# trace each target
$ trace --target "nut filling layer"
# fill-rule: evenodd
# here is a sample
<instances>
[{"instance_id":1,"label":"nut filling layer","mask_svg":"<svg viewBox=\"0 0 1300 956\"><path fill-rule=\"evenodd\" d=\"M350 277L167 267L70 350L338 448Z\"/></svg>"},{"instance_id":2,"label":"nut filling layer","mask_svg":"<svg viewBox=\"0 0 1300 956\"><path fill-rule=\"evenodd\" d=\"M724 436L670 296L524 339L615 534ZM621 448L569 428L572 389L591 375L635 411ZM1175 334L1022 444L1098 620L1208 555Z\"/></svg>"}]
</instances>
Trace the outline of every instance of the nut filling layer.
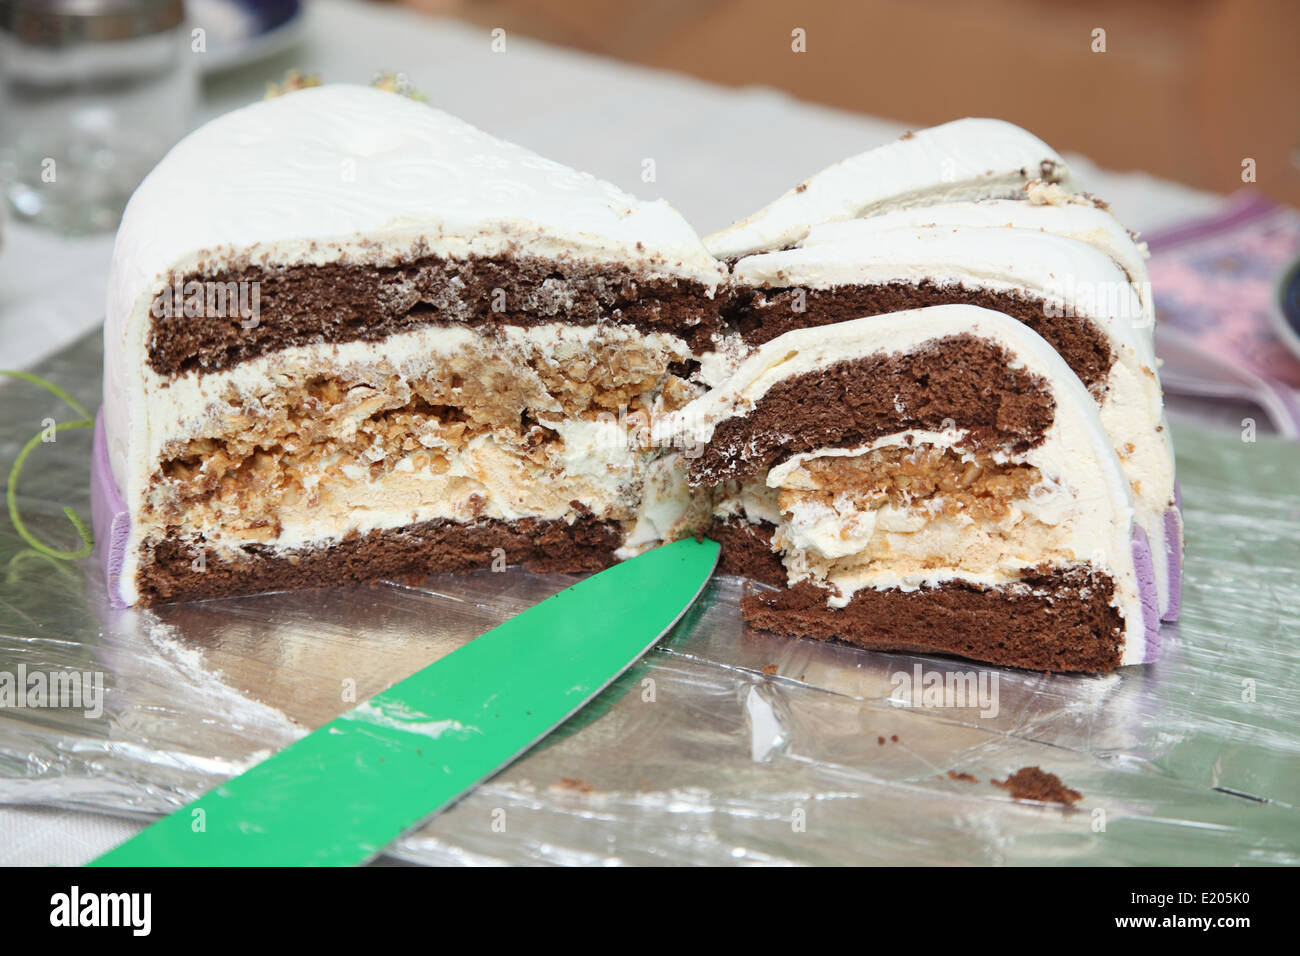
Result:
<instances>
[{"instance_id":1,"label":"nut filling layer","mask_svg":"<svg viewBox=\"0 0 1300 956\"><path fill-rule=\"evenodd\" d=\"M850 503L856 510L876 510L887 504L897 507L926 508L929 512L949 517L964 513L981 520L997 520L1006 516L1016 498L1024 498L1042 479L1037 469L1028 465L996 462L988 455L963 456L949 448L923 444L915 447L883 447L863 455L811 459L785 482L778 500L783 511L788 511L799 501L833 506L837 501Z\"/></svg>"},{"instance_id":2,"label":"nut filling layer","mask_svg":"<svg viewBox=\"0 0 1300 956\"><path fill-rule=\"evenodd\" d=\"M921 444L914 446L885 446L861 453L826 455L807 459L781 477L777 495L781 518L773 537L773 548L781 549L791 584L807 580L840 590L844 599L860 586L916 586L908 577L921 579L943 571L1013 582L1025 568L1076 559L1069 549L1070 518L1062 519L1062 503L1071 497L1033 467L940 446Z\"/></svg>"},{"instance_id":3,"label":"nut filling layer","mask_svg":"<svg viewBox=\"0 0 1300 956\"><path fill-rule=\"evenodd\" d=\"M202 541L230 559L247 543L298 547L349 521L364 532L366 515L379 502L413 522L437 517L459 520L536 518L573 520L580 515L622 523L635 521L642 459L652 451L638 444L641 419L679 407L694 396L694 388L668 371L686 352L681 341L614 328L559 344L543 334L514 329L503 335L475 334L473 344L401 369L382 359L322 370L319 362L278 366L256 395L228 383L192 438L167 444L143 516L153 539Z\"/></svg>"}]
</instances>

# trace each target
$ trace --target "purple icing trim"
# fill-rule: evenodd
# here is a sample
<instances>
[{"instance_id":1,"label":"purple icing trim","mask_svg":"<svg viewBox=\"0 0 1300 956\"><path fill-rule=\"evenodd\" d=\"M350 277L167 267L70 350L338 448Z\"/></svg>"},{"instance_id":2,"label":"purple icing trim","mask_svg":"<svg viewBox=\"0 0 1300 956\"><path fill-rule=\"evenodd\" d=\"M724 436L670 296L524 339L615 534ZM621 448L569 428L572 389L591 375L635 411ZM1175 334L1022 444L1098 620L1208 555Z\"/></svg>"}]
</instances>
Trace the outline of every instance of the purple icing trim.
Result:
<instances>
[{"instance_id":1,"label":"purple icing trim","mask_svg":"<svg viewBox=\"0 0 1300 956\"><path fill-rule=\"evenodd\" d=\"M91 495L92 521L97 549L105 577L110 604L117 609L129 606L121 600L119 584L130 528L129 514L114 481L108 455L102 409L96 415L93 443L91 475Z\"/></svg>"},{"instance_id":2,"label":"purple icing trim","mask_svg":"<svg viewBox=\"0 0 1300 956\"><path fill-rule=\"evenodd\" d=\"M1147 536L1144 530L1135 524L1132 537L1132 554L1143 615L1145 646L1141 663L1149 663L1159 659L1161 653L1159 600L1156 586L1154 568Z\"/></svg>"},{"instance_id":3,"label":"purple icing trim","mask_svg":"<svg viewBox=\"0 0 1300 956\"><path fill-rule=\"evenodd\" d=\"M1181 492L1175 480L1175 506L1164 513L1164 529L1168 571L1168 583L1169 593L1168 606L1161 620L1176 621L1180 614L1182 590L1183 538L1183 525L1181 513Z\"/></svg>"}]
</instances>

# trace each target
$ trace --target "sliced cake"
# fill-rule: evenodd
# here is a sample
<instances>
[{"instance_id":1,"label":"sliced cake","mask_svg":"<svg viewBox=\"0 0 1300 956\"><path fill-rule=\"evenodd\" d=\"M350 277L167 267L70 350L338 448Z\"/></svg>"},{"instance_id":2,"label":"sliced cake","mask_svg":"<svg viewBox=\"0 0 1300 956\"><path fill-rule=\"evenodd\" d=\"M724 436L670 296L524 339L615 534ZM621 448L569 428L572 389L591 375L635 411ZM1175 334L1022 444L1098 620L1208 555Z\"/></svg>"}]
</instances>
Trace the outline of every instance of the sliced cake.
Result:
<instances>
[{"instance_id":1,"label":"sliced cake","mask_svg":"<svg viewBox=\"0 0 1300 956\"><path fill-rule=\"evenodd\" d=\"M919 133L826 170L706 245L665 202L645 202L393 92L344 85L303 89L217 118L178 144L142 184L126 210L114 252L105 335L105 399L96 435L92 490L97 538L113 604L134 605L516 565L587 572L674 538L707 533L723 542L722 569L765 584L742 603L750 624L790 634L1054 671L1102 671L1156 657L1159 611L1176 607L1180 532L1173 504L1173 466L1151 346L1151 312L1141 249L1099 203L1075 191L1064 163L1039 140L1007 123L970 119Z\"/></svg>"},{"instance_id":2,"label":"sliced cake","mask_svg":"<svg viewBox=\"0 0 1300 956\"><path fill-rule=\"evenodd\" d=\"M935 304L961 302L998 309L1025 321L1058 349L1101 404L1102 416L1132 483L1140 522L1151 537L1162 615L1176 620L1181 597L1182 523L1176 500L1172 446L1165 422L1153 346L1154 312L1143 247L1110 213L1106 204L1079 190L1065 164L1045 143L1011 124L988 120L964 120L912 134L823 170L759 212L705 239L708 248L733 266L733 292L726 312L731 331L702 362L703 380L722 381L754 347L792 329Z\"/></svg>"}]
</instances>

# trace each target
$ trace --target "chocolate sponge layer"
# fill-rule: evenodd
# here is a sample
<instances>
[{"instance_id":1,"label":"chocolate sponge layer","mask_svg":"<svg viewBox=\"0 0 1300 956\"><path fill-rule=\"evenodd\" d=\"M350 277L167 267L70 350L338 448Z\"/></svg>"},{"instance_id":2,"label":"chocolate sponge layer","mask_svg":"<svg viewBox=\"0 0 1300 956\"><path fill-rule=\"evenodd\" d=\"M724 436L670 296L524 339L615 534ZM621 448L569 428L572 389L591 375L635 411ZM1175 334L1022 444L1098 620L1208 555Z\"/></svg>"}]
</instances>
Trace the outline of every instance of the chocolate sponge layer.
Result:
<instances>
[{"instance_id":1,"label":"chocolate sponge layer","mask_svg":"<svg viewBox=\"0 0 1300 956\"><path fill-rule=\"evenodd\" d=\"M599 570L615 562L614 551L622 542L619 526L587 516L574 521L525 519L516 521L480 520L469 524L440 519L400 528L352 536L332 546L277 552L260 545L246 545L239 560L225 562L208 553L201 557L194 546L169 540L147 548L137 577L143 603L148 605L270 591L334 586L387 579L420 579L436 573L459 572L491 567L503 551L505 563L545 572L585 572Z\"/></svg>"},{"instance_id":2,"label":"chocolate sponge layer","mask_svg":"<svg viewBox=\"0 0 1300 956\"><path fill-rule=\"evenodd\" d=\"M841 641L869 649L952 655L999 665L1055 672L1104 672L1120 664L1123 629L1119 611L1110 604L1114 583L1108 575L1082 569L1030 572L1017 585L988 588L956 582L911 591L863 589L856 592L844 608L828 607L829 591L807 582L785 591L752 593L742 598L742 615L751 626L787 635Z\"/></svg>"},{"instance_id":3,"label":"chocolate sponge layer","mask_svg":"<svg viewBox=\"0 0 1300 956\"><path fill-rule=\"evenodd\" d=\"M1000 450L1021 454L1041 443L1054 418L1055 403L1041 377L1012 366L1010 357L1002 347L968 334L945 337L905 353L876 354L832 364L826 368L790 377L770 389L748 414L722 420L699 456L689 461L688 476L693 485L753 476L796 454L831 447L853 447L899 431L914 429L939 431L951 425L968 430L967 442L973 450Z\"/></svg>"},{"instance_id":4,"label":"chocolate sponge layer","mask_svg":"<svg viewBox=\"0 0 1300 956\"><path fill-rule=\"evenodd\" d=\"M738 289L728 309L729 319L748 344L759 345L789 331L918 308L947 304L967 304L1002 312L1030 327L1050 343L1089 389L1100 388L1116 358L1102 332L1092 320L1078 316L1049 316L1046 301L1028 293L1000 292L924 280L918 283L893 282L874 285L849 285L828 289Z\"/></svg>"},{"instance_id":5,"label":"chocolate sponge layer","mask_svg":"<svg viewBox=\"0 0 1300 956\"><path fill-rule=\"evenodd\" d=\"M716 573L745 577L773 586L784 587L787 580L787 573L779 554L772 550L771 544L775 526L769 522L732 517L733 518L715 518L704 535L722 546Z\"/></svg>"},{"instance_id":6,"label":"chocolate sponge layer","mask_svg":"<svg viewBox=\"0 0 1300 956\"><path fill-rule=\"evenodd\" d=\"M147 364L160 375L220 371L280 349L299 345L381 341L391 335L438 323L463 323L471 325L530 326L553 321L585 326L606 320L628 325L647 333L673 333L700 351L721 327L720 305L707 288L690 280L665 278L626 267L531 257L483 257L460 260L429 256L403 265L377 266L341 264L270 267L254 266L184 276L184 281L205 284L256 283L257 315L246 319L233 308L212 309L223 314L185 315L185 301L169 289L154 300Z\"/></svg>"}]
</instances>

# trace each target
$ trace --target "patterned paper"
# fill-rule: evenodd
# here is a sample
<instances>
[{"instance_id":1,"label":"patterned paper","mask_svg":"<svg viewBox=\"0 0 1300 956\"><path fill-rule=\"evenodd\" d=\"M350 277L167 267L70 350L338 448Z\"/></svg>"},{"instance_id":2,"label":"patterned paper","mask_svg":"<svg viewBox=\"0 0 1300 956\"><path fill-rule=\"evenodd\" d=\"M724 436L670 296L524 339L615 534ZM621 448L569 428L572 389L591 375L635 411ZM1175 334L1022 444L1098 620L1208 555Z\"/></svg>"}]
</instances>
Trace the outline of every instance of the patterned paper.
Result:
<instances>
[{"instance_id":1,"label":"patterned paper","mask_svg":"<svg viewBox=\"0 0 1300 956\"><path fill-rule=\"evenodd\" d=\"M1278 391L1283 404L1300 410L1300 363L1276 333L1271 315L1277 283L1284 272L1300 255L1300 211L1274 203L1254 192L1242 192L1231 198L1221 213L1146 237L1152 256L1149 265L1158 321L1181 332L1213 358L1259 376ZM1241 398L1253 397L1243 390Z\"/></svg>"}]
</instances>

